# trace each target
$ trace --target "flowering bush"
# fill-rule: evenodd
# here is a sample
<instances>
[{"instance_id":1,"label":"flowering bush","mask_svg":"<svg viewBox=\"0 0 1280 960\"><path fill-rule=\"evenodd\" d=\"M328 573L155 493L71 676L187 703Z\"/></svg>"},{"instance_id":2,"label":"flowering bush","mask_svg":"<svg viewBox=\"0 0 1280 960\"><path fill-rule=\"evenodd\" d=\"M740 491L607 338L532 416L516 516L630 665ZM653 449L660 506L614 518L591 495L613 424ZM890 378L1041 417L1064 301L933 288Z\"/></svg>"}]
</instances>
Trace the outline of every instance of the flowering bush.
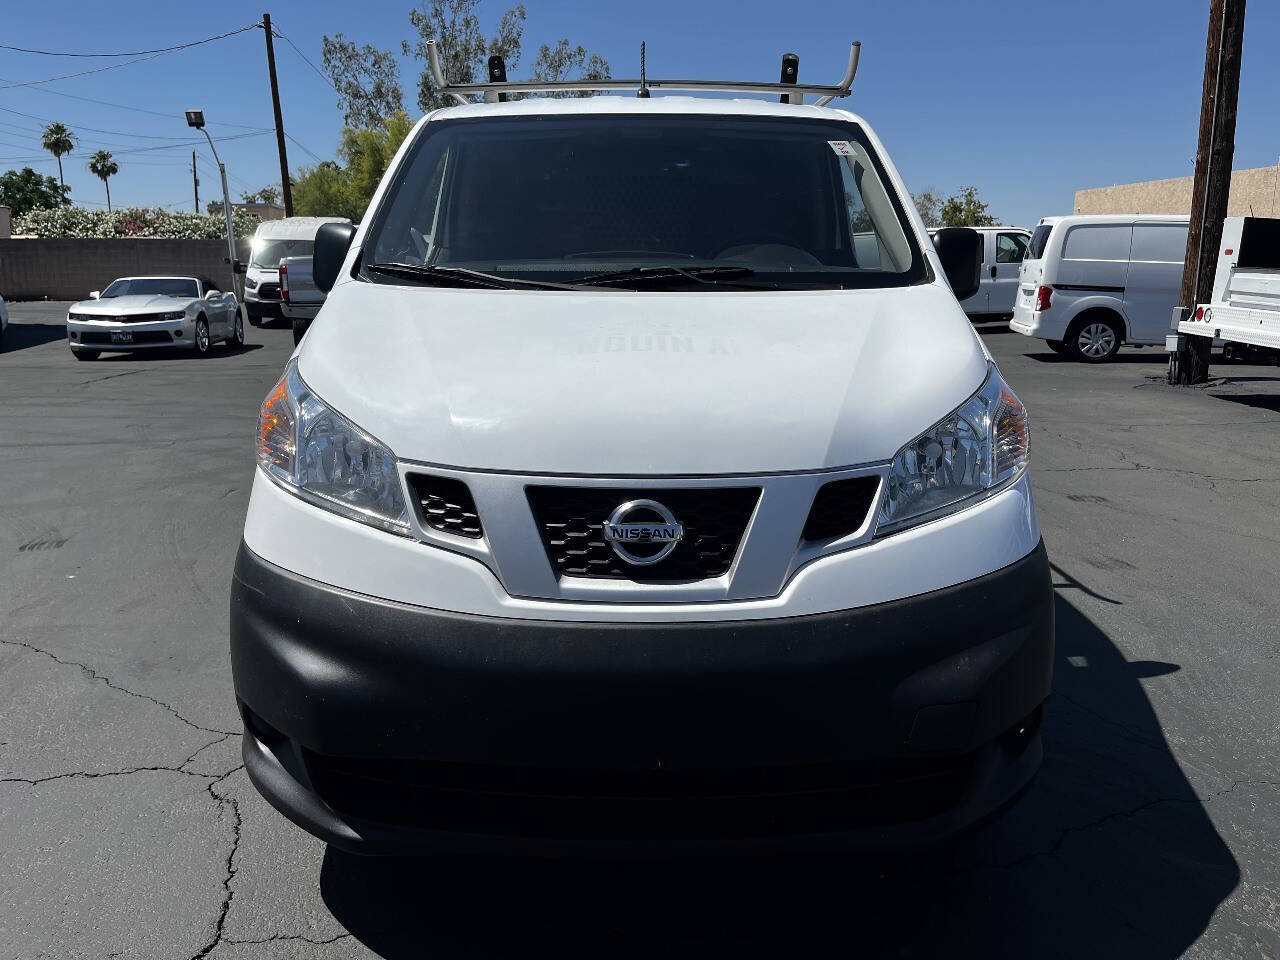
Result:
<instances>
[{"instance_id":1,"label":"flowering bush","mask_svg":"<svg viewBox=\"0 0 1280 960\"><path fill-rule=\"evenodd\" d=\"M164 209L124 208L109 212L71 207L33 210L14 219L13 232L45 238L99 238L144 237L179 239L226 239L225 218L221 215L207 215L169 211ZM260 222L258 216L233 208L233 224L237 237L250 237Z\"/></svg>"}]
</instances>

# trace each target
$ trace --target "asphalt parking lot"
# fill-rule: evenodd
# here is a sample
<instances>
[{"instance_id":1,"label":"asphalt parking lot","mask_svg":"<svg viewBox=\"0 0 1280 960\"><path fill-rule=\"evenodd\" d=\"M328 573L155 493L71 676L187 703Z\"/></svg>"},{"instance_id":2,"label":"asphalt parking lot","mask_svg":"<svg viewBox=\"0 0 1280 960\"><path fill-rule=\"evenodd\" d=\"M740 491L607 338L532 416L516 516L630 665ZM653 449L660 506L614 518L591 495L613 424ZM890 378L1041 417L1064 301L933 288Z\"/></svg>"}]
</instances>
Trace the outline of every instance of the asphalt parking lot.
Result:
<instances>
[{"instance_id":1,"label":"asphalt parking lot","mask_svg":"<svg viewBox=\"0 0 1280 960\"><path fill-rule=\"evenodd\" d=\"M749 955L976 956L1273 957L1280 953L1280 703L1280 367L1216 366L1209 388L1166 388L1163 353L1128 350L1111 366L1080 367L994 323L980 325L1006 376L1032 412L1032 475L1057 587L1058 651L1043 770L1027 796L1004 817L942 848L901 855L835 855L821 860L607 863L495 860L370 861L331 851L278 816L251 788L242 771L227 652L227 591L253 470L252 438L258 406L293 346L287 329L249 330L246 349L74 362L63 340L64 304L13 304L0 373L0 957L304 957L558 955Z\"/></svg>"}]
</instances>

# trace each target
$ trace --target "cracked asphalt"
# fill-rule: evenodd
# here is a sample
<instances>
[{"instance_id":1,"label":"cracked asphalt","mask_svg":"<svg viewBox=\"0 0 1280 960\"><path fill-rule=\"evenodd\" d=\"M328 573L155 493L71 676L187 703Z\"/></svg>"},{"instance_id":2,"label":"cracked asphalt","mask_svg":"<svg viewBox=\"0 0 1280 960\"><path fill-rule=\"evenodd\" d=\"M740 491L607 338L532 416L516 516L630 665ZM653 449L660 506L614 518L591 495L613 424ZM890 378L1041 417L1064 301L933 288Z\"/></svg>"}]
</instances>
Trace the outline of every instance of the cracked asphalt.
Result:
<instances>
[{"instance_id":1,"label":"cracked asphalt","mask_svg":"<svg viewBox=\"0 0 1280 960\"><path fill-rule=\"evenodd\" d=\"M62 341L65 304L15 304L0 366L0 957L289 958L540 955L825 955L838 951L890 957L1274 957L1280 954L1280 704L1280 367L1214 366L1215 384L1191 391L1162 385L1163 354L1126 350L1112 366L1076 366L993 323L979 327L1033 417L1033 480L1057 586L1058 651L1043 770L1025 797L1001 818L938 849L806 859L622 863L505 859L365 860L329 850L276 815L245 780L227 656L227 593L253 468L251 443L257 408L292 347L287 330L250 330L248 350L215 349L211 357L113 357L77 364Z\"/></svg>"}]
</instances>

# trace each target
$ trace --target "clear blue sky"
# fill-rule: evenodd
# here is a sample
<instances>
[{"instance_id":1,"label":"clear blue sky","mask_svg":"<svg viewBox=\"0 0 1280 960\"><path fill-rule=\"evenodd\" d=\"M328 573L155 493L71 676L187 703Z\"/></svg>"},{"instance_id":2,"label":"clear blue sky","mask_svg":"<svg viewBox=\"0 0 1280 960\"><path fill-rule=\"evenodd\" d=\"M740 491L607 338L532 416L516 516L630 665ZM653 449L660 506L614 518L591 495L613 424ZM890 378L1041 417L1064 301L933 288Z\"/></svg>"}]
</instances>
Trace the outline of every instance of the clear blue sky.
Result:
<instances>
[{"instance_id":1,"label":"clear blue sky","mask_svg":"<svg viewBox=\"0 0 1280 960\"><path fill-rule=\"evenodd\" d=\"M639 40L647 40L650 76L774 79L784 50L798 52L804 79L831 83L841 74L850 40L863 41L862 65L849 106L868 120L881 136L911 189L975 184L1004 222L1030 224L1042 215L1069 211L1077 188L1188 174L1192 169L1209 0L1022 0L1018 3L971 0L791 0L782 4L754 0L602 2L529 0L524 60L513 76L524 76L538 45L564 36L609 59L615 77L637 74ZM272 126L262 31L251 31L213 44L96 74L37 86L11 87L108 63L0 52L0 171L25 164L56 175L56 164L38 149L38 130L48 118L62 121L79 133L82 146L63 161L76 202L104 204L102 185L85 169L89 153L102 146L115 152L121 171L111 182L114 203L191 207L190 138L181 113L187 106L203 106L215 136L251 133ZM184 42L252 23L263 13L263 0L194 5L146 0L60 0L56 3L6 5L0 43L83 52L138 50ZM1248 9L1235 161L1238 168L1276 164L1280 148L1280 3L1253 0ZM269 0L274 23L318 66L322 34L342 31L352 40L394 49L411 36L408 0ZM278 69L291 169L333 156L342 122L333 91L285 42L277 42ZM234 195L279 179L274 137L268 132L219 145ZM206 147L200 147L202 205L219 190ZM421 63L405 57L401 75L411 113ZM489 30L510 3L481 0L481 24ZM91 103L74 97L94 98L134 109Z\"/></svg>"}]
</instances>

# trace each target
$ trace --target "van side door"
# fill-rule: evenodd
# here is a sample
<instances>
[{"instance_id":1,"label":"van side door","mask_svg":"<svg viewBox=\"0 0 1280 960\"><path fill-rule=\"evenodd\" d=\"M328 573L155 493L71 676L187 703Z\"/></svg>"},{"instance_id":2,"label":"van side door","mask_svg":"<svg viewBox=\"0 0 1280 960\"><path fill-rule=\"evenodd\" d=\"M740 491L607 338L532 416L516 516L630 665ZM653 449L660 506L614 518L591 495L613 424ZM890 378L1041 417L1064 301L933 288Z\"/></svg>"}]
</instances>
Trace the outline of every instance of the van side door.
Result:
<instances>
[{"instance_id":1,"label":"van side door","mask_svg":"<svg viewBox=\"0 0 1280 960\"><path fill-rule=\"evenodd\" d=\"M1188 231L1188 224L1163 222L1140 222L1134 224L1130 263L1124 297L1126 310L1130 321L1132 341L1140 343L1162 343L1170 328L1172 310L1177 304L1184 263Z\"/></svg>"},{"instance_id":2,"label":"van side door","mask_svg":"<svg viewBox=\"0 0 1280 960\"><path fill-rule=\"evenodd\" d=\"M990 280L988 311L995 314L1008 314L1012 313L1018 289L1020 267L1027 251L1030 235L1021 231L1000 231L994 234L994 261L983 265Z\"/></svg>"}]
</instances>

